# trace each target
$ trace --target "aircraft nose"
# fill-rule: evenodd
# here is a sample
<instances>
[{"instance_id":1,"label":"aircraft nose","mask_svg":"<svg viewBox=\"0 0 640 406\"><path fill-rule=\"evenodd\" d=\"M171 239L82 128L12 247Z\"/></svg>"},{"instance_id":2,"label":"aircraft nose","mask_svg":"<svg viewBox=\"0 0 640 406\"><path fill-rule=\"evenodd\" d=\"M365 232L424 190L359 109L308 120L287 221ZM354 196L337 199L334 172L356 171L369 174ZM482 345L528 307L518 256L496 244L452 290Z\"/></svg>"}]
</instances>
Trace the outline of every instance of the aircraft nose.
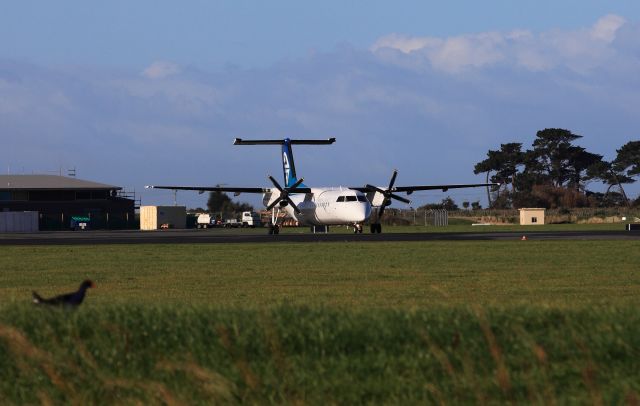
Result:
<instances>
[{"instance_id":1,"label":"aircraft nose","mask_svg":"<svg viewBox=\"0 0 640 406\"><path fill-rule=\"evenodd\" d=\"M369 217L371 212L371 208L369 204L365 203L361 203L356 206L358 207L354 209L355 213L354 213L356 218L357 218L356 222L362 222L366 221Z\"/></svg>"}]
</instances>

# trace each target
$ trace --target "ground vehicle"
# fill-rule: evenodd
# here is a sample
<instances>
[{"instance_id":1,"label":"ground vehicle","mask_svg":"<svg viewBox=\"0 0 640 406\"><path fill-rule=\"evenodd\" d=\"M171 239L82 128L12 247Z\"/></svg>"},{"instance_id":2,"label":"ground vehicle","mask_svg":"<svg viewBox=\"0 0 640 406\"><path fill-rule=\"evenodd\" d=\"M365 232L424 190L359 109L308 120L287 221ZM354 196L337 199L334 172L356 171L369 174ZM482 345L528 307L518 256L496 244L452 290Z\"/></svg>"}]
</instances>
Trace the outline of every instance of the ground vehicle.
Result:
<instances>
[{"instance_id":1,"label":"ground vehicle","mask_svg":"<svg viewBox=\"0 0 640 406\"><path fill-rule=\"evenodd\" d=\"M246 211L242 213L241 221L242 227L252 227L252 228L261 226L261 219L259 214L254 212Z\"/></svg>"},{"instance_id":2,"label":"ground vehicle","mask_svg":"<svg viewBox=\"0 0 640 406\"><path fill-rule=\"evenodd\" d=\"M196 222L196 228L209 228L214 227L218 225L218 222L215 217L210 214L206 213L198 215Z\"/></svg>"},{"instance_id":3,"label":"ground vehicle","mask_svg":"<svg viewBox=\"0 0 640 406\"><path fill-rule=\"evenodd\" d=\"M237 228L242 226L242 223L240 222L236 219L227 219L222 223L223 227L228 228Z\"/></svg>"}]
</instances>

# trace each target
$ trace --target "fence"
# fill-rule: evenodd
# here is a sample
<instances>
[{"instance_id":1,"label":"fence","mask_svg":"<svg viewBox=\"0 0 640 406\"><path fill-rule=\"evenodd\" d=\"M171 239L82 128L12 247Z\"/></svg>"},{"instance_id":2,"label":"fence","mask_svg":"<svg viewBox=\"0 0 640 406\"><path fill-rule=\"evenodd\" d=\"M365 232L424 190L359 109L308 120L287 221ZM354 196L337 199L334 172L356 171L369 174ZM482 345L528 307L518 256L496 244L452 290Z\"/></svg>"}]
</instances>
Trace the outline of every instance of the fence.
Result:
<instances>
[{"instance_id":1,"label":"fence","mask_svg":"<svg viewBox=\"0 0 640 406\"><path fill-rule=\"evenodd\" d=\"M459 219L464 222L511 224L519 224L519 211L514 209L508 210L495 210L491 209L447 211L443 210L423 210L387 209L383 219L383 223L393 225L422 225L429 226L448 225L452 219ZM584 222L601 223L626 221L631 222L640 222L640 208L624 208L588 208L566 209L552 209L546 210L545 216L547 224L558 223L579 223ZM447 214L438 214L434 212L443 212Z\"/></svg>"}]
</instances>

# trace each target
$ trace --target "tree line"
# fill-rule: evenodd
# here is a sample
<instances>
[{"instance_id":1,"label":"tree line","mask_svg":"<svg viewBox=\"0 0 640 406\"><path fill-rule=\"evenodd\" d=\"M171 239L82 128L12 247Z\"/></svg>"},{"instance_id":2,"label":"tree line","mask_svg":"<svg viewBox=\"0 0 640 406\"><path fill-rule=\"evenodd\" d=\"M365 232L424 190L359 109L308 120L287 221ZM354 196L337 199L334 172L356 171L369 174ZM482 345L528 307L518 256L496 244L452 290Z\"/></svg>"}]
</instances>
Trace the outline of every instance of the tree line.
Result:
<instances>
[{"instance_id":1,"label":"tree line","mask_svg":"<svg viewBox=\"0 0 640 406\"><path fill-rule=\"evenodd\" d=\"M538 131L530 149L523 150L523 143L502 143L499 150L488 150L486 159L474 165L474 174L485 173L487 182L501 183L499 187L487 190L489 207L499 209L529 207L562 208L627 206L640 205L640 197L633 202L626 193L623 186L633 183L640 174L640 141L629 141L618 149L616 157L611 161L604 160L602 155L590 152L575 143L583 137L565 129L550 128ZM605 192L588 191L587 186L594 182L601 183L607 186Z\"/></svg>"}]
</instances>

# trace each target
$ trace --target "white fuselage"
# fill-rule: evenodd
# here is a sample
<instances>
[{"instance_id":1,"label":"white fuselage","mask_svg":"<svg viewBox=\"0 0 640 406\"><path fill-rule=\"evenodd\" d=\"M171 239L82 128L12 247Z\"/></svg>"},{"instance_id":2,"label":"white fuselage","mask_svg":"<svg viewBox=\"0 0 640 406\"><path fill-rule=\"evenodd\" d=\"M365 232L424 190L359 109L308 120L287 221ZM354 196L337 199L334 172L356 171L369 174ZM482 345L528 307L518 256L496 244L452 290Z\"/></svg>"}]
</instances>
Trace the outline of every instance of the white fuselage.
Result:
<instances>
[{"instance_id":1,"label":"white fuselage","mask_svg":"<svg viewBox=\"0 0 640 406\"><path fill-rule=\"evenodd\" d=\"M371 214L371 205L364 193L346 188L311 188L311 193L290 194L290 198L297 206L302 213L296 213L290 204L284 207L288 215L302 225L351 225L361 223L367 220ZM267 193L262 197L266 207L271 202L277 198L277 194Z\"/></svg>"}]
</instances>

